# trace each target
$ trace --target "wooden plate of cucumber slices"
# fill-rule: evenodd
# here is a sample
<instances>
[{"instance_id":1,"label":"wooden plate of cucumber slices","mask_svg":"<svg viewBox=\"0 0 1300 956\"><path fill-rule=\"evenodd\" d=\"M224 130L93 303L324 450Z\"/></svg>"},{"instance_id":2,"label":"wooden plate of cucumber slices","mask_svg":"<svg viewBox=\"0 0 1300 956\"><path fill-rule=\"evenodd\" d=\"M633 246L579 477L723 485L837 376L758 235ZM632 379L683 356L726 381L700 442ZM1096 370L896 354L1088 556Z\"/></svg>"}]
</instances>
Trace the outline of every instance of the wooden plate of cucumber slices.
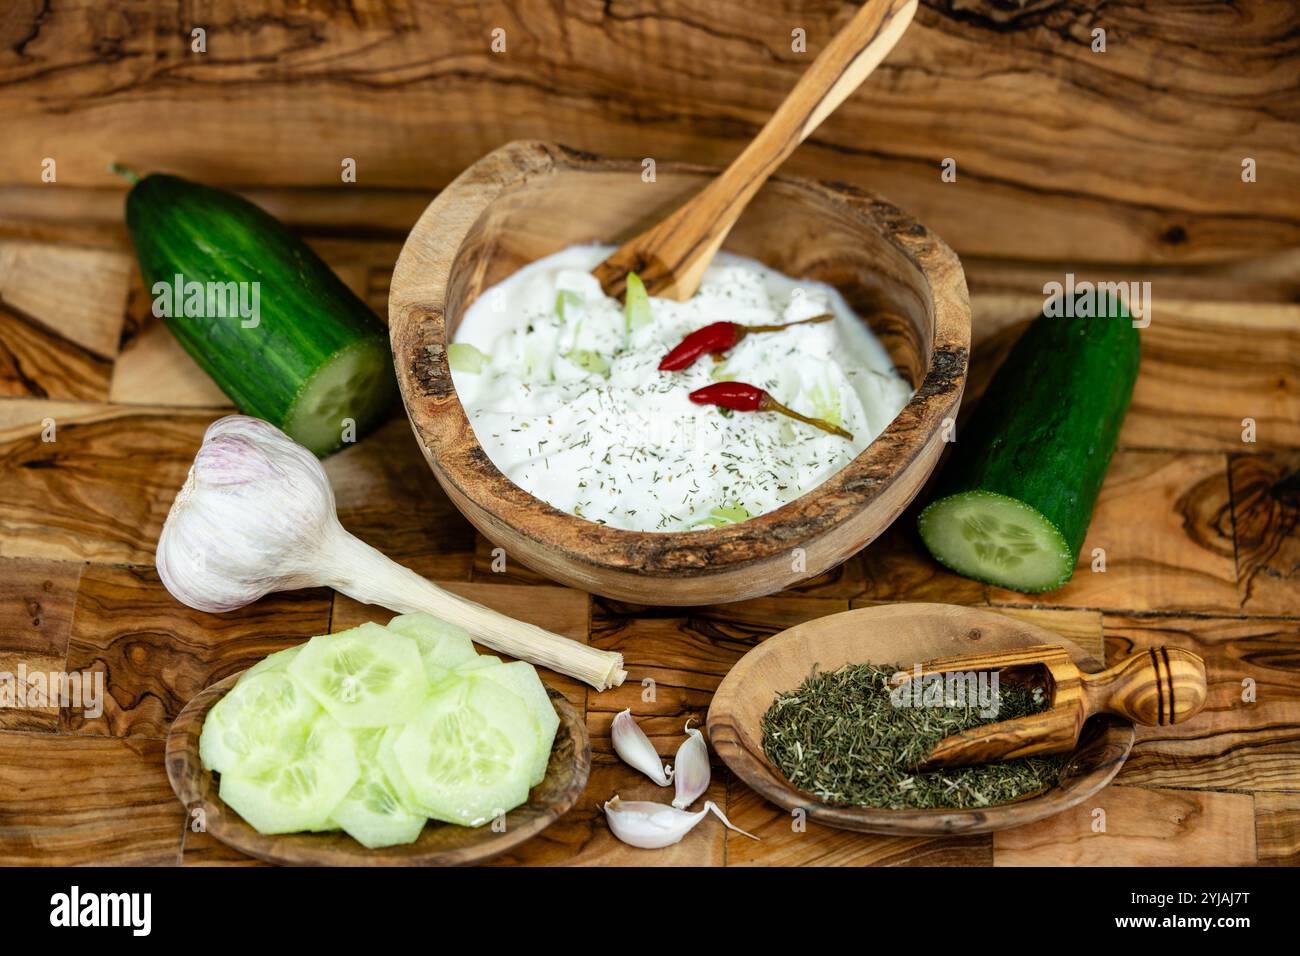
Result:
<instances>
[{"instance_id":1,"label":"wooden plate of cucumber slices","mask_svg":"<svg viewBox=\"0 0 1300 956\"><path fill-rule=\"evenodd\" d=\"M501 855L532 838L569 810L586 787L591 761L590 743L583 720L561 693L547 686L546 690L560 720L543 780L530 790L527 801L495 820L474 828L429 820L414 842L370 850L343 832L264 834L256 830L223 802L218 794L220 776L205 769L199 754L202 725L211 708L237 683L243 671L211 685L190 700L173 723L166 742L166 767L172 788L189 812L188 829L205 832L233 849L263 861L285 865L396 866L445 866L477 864Z\"/></svg>"}]
</instances>

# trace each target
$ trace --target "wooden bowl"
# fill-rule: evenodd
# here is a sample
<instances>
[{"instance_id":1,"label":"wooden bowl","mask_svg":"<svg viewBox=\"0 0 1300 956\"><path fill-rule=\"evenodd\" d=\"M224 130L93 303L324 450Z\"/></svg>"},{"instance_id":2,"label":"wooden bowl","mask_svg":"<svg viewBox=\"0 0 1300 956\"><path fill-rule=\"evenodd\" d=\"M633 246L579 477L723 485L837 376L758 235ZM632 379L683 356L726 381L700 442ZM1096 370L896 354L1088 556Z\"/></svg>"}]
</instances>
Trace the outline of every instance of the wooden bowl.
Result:
<instances>
[{"instance_id":1,"label":"wooden bowl","mask_svg":"<svg viewBox=\"0 0 1300 956\"><path fill-rule=\"evenodd\" d=\"M207 833L234 849L267 862L285 865L396 866L448 866L480 863L504 853L536 835L569 810L586 787L592 755L584 721L558 690L546 688L560 720L545 779L530 791L529 801L506 814L504 831L496 832L489 826L470 828L430 821L414 843L370 850L341 832L261 835L221 801L213 774L203 768L199 756L199 738L206 712L238 681L242 671L209 686L189 701L173 723L167 737L165 763L171 786L193 819L198 810Z\"/></svg>"},{"instance_id":2,"label":"wooden bowl","mask_svg":"<svg viewBox=\"0 0 1300 956\"><path fill-rule=\"evenodd\" d=\"M713 698L707 718L708 737L715 751L742 781L770 801L788 810L803 809L809 820L843 829L887 835L977 834L1022 825L1054 815L1090 797L1113 780L1129 753L1135 737L1134 724L1107 716L1090 719L1056 786L1038 795L981 809L897 810L833 806L792 787L763 754L761 720L778 693L796 689L815 666L826 672L852 662L908 666L936 658L1045 644L1062 645L1083 671L1103 670L1103 663L1070 641L1042 628L988 611L941 604L896 604L848 611L795 626L768 639L744 656L722 681Z\"/></svg>"},{"instance_id":3,"label":"wooden bowl","mask_svg":"<svg viewBox=\"0 0 1300 956\"><path fill-rule=\"evenodd\" d=\"M940 457L944 419L955 417L967 371L970 317L964 276L958 259L945 244L895 206L853 187L778 176L764 185L731 233L724 247L791 275L824 281L838 288L858 314L866 316L901 372L916 389L914 397L876 440L836 476L774 512L731 526L686 532L636 532L603 526L560 511L516 486L495 467L478 443L453 386L445 349L467 307L486 289L530 262L576 243L621 241L661 218L717 173L713 169L660 162L655 184L643 182L641 162L607 160L538 142L514 142L473 164L432 202L411 231L396 265L389 298L390 333L400 390L418 442L446 494L479 530L512 557L559 582L621 600L667 606L727 602L776 592L838 564L878 536L915 496Z\"/></svg>"}]
</instances>

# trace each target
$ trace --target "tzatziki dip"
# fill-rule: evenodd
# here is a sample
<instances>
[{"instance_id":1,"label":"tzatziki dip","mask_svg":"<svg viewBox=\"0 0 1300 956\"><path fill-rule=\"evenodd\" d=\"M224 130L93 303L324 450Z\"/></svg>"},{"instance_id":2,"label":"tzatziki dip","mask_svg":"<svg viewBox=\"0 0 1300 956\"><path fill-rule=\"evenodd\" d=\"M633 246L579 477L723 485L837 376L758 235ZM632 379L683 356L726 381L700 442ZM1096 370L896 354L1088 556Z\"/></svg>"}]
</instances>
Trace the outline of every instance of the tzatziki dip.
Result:
<instances>
[{"instance_id":1,"label":"tzatziki dip","mask_svg":"<svg viewBox=\"0 0 1300 956\"><path fill-rule=\"evenodd\" d=\"M629 530L675 532L724 525L767 513L809 491L848 464L882 431L910 399L911 387L895 370L884 348L833 287L819 282L793 279L750 259L719 251L707 270L697 293L685 302L628 295L628 306L605 295L591 271L615 249L611 245L574 246L528 265L482 293L467 310L448 349L454 385L481 447L499 470L527 492L561 510L600 524ZM689 334L718 321L749 327L784 324L828 314L832 319L744 337L718 360L707 354L680 371L659 371L659 362ZM795 412L842 428L851 440L770 411L736 411L690 401L693 390L725 381L751 384Z\"/></svg>"}]
</instances>

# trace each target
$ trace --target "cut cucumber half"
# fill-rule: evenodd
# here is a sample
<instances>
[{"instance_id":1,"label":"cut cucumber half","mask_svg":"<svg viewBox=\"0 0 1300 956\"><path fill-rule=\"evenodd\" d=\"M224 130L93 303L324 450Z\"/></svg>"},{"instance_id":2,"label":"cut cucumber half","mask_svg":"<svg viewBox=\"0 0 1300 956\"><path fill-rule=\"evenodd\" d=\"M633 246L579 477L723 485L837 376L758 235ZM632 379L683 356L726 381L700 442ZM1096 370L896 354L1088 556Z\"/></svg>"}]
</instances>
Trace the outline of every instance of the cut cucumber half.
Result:
<instances>
[{"instance_id":1,"label":"cut cucumber half","mask_svg":"<svg viewBox=\"0 0 1300 956\"><path fill-rule=\"evenodd\" d=\"M371 849L414 842L419 836L426 822L426 816L407 807L380 765L379 750L384 730L368 728L352 732L360 769L360 778L332 813L333 821L361 844Z\"/></svg>"},{"instance_id":2,"label":"cut cucumber half","mask_svg":"<svg viewBox=\"0 0 1300 956\"><path fill-rule=\"evenodd\" d=\"M435 692L424 712L410 725L386 734L380 749L381 764L410 806L436 819L464 826L479 826L527 801L529 782L537 747L536 724L520 698L490 681L465 680Z\"/></svg>"},{"instance_id":3,"label":"cut cucumber half","mask_svg":"<svg viewBox=\"0 0 1300 956\"><path fill-rule=\"evenodd\" d=\"M268 670L261 673L244 675L229 692L210 709L203 723L199 745L201 761L207 769L223 773L257 773L266 767L282 763L297 753L321 710L310 693L284 670Z\"/></svg>"},{"instance_id":4,"label":"cut cucumber half","mask_svg":"<svg viewBox=\"0 0 1300 956\"><path fill-rule=\"evenodd\" d=\"M1122 303L1110 301L1102 315L1080 307L1068 318L1047 310L1030 324L994 375L969 420L963 425L935 486L935 500L918 518L920 534L936 558L951 569L991 584L1031 593L1053 590L1071 579L1130 401L1140 362L1140 337Z\"/></svg>"},{"instance_id":5,"label":"cut cucumber half","mask_svg":"<svg viewBox=\"0 0 1300 956\"><path fill-rule=\"evenodd\" d=\"M1031 593L1055 589L1069 580L1074 568L1074 554L1061 532L1036 510L1022 502L994 492L968 491L942 498L929 506L919 515L918 524L923 541L934 557L955 572L983 582Z\"/></svg>"},{"instance_id":6,"label":"cut cucumber half","mask_svg":"<svg viewBox=\"0 0 1300 956\"><path fill-rule=\"evenodd\" d=\"M423 669L418 648L413 640L371 622L348 631L312 638L289 665L287 673L299 680L330 714L347 728L376 727L406 722L416 715L429 688Z\"/></svg>"},{"instance_id":7,"label":"cut cucumber half","mask_svg":"<svg viewBox=\"0 0 1300 956\"><path fill-rule=\"evenodd\" d=\"M546 774L555 737L560 721L546 689L533 666L525 662L514 662L473 672L472 679L490 681L513 693L524 703L535 723L537 738L537 749L529 778L530 786L535 786L543 780Z\"/></svg>"},{"instance_id":8,"label":"cut cucumber half","mask_svg":"<svg viewBox=\"0 0 1300 956\"><path fill-rule=\"evenodd\" d=\"M359 779L360 770L350 733L326 714L321 714L313 725L300 751L294 758L254 773L222 773L219 790L220 798L261 834L332 829L331 814Z\"/></svg>"},{"instance_id":9,"label":"cut cucumber half","mask_svg":"<svg viewBox=\"0 0 1300 956\"><path fill-rule=\"evenodd\" d=\"M448 675L450 671L460 665L475 660L478 656L468 632L426 613L411 613L392 618L387 626L389 630L409 637L416 642L426 675L431 684L436 684Z\"/></svg>"},{"instance_id":10,"label":"cut cucumber half","mask_svg":"<svg viewBox=\"0 0 1300 956\"><path fill-rule=\"evenodd\" d=\"M304 645L300 644L271 654L255 664L246 672L245 678L269 670L285 670L288 665L301 650Z\"/></svg>"},{"instance_id":11,"label":"cut cucumber half","mask_svg":"<svg viewBox=\"0 0 1300 956\"><path fill-rule=\"evenodd\" d=\"M318 454L337 447L345 440L345 430L350 425L355 435L363 434L375 426L392 404L390 381L392 375L391 352L386 338L364 338L327 359L304 384L287 412L283 430L297 441Z\"/></svg>"}]
</instances>

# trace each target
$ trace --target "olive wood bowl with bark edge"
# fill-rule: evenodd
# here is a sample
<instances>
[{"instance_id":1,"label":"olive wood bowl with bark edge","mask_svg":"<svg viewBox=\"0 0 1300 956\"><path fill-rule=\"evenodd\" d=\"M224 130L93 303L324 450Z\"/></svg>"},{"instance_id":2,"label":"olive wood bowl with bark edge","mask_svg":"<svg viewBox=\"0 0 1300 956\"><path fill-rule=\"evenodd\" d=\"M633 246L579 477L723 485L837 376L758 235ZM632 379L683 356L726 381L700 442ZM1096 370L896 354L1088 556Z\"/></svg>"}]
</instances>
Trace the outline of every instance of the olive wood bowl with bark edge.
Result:
<instances>
[{"instance_id":1,"label":"olive wood bowl with bark edge","mask_svg":"<svg viewBox=\"0 0 1300 956\"><path fill-rule=\"evenodd\" d=\"M209 686L188 702L171 726L166 741L165 763L172 789L190 814L186 825L193 826L199 810L205 832L231 848L270 863L298 866L450 866L482 863L507 852L541 832L570 809L586 787L591 761L590 744L584 721L561 693L547 686L547 691L560 719L545 779L531 790L528 801L506 814L504 831L494 831L491 824L474 829L430 820L414 843L370 850L342 832L262 835L220 800L215 774L203 768L199 755L199 740L205 715L242 676L242 671Z\"/></svg>"},{"instance_id":2,"label":"olive wood bowl with bark edge","mask_svg":"<svg viewBox=\"0 0 1300 956\"><path fill-rule=\"evenodd\" d=\"M853 186L777 176L761 187L723 246L795 277L822 280L839 289L856 313L864 316L916 393L894 420L849 466L778 510L731 526L681 532L637 532L604 526L561 511L523 491L496 468L480 446L454 389L445 349L467 308L485 290L530 262L574 244L623 241L660 219L715 176L714 168L658 163L655 183L643 182L640 161L606 160L547 143L508 143L472 165L435 198L412 229L395 267L389 298L390 334L398 382L418 444L450 500L484 536L519 561L554 580L607 597L641 604L684 605L731 602L777 592L837 565L883 533L919 491L941 456L945 420L955 418L967 371L971 313L959 259L945 244L900 209Z\"/></svg>"},{"instance_id":3,"label":"olive wood bowl with bark edge","mask_svg":"<svg viewBox=\"0 0 1300 956\"><path fill-rule=\"evenodd\" d=\"M815 665L827 672L850 663L900 664L907 668L930 659L1047 644L1063 646L1081 669L1090 673L1103 669L1103 663L1072 642L1043 628L992 612L951 605L909 603L857 609L803 623L769 638L747 653L727 674L714 695L707 718L708 737L716 753L743 782L766 799L787 810L803 810L810 821L842 829L885 835L979 834L1022 825L1060 813L1098 792L1115 777L1131 750L1135 736L1133 723L1106 715L1089 720L1056 785L1042 793L1007 803L976 809L895 810L831 805L792 787L763 753L761 721L777 694L796 690Z\"/></svg>"}]
</instances>

